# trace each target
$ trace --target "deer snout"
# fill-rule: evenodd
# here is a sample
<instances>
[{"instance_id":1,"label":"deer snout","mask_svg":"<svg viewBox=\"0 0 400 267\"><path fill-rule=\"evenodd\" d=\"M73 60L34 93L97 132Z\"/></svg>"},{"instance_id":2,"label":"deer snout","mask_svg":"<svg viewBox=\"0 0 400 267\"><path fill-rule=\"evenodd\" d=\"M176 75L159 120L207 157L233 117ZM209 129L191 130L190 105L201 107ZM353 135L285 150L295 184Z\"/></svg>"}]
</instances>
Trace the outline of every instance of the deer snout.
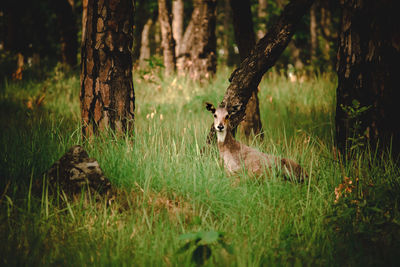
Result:
<instances>
[{"instance_id":1,"label":"deer snout","mask_svg":"<svg viewBox=\"0 0 400 267\"><path fill-rule=\"evenodd\" d=\"M218 130L221 131L224 129L224 125L223 124L219 124L217 127Z\"/></svg>"}]
</instances>

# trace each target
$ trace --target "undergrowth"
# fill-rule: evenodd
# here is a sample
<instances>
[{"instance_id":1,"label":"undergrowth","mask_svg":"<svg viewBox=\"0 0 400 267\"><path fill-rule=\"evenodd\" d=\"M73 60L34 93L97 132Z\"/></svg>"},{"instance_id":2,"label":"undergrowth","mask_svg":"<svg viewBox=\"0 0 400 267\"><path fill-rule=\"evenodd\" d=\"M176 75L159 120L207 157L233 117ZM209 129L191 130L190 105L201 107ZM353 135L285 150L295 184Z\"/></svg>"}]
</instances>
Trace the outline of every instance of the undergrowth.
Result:
<instances>
[{"instance_id":1,"label":"undergrowth","mask_svg":"<svg viewBox=\"0 0 400 267\"><path fill-rule=\"evenodd\" d=\"M166 77L155 67L134 74L136 101L134 134L120 138L107 133L88 143L83 143L90 156L96 158L106 175L119 192L111 203L85 198L75 201L67 200L61 191L54 195L47 194L45 189L37 195L32 188L36 185L43 186L43 173L73 145L82 144L80 133L79 90L79 75L57 68L43 80L6 81L0 88L0 239L0 257L2 265L93 265L186 266L201 264L212 266L307 265L355 265L397 264L399 244L399 171L397 165L370 152L354 152L355 156L344 161L337 157L333 148L333 139L336 81L333 75L312 77L302 82L289 82L285 76L272 72L267 74L260 85L261 116L265 135L264 139L242 140L264 152L295 159L308 171L309 179L303 184L293 184L274 177L256 181L246 176L228 177L219 162L218 153L215 147L204 150L206 138L212 119L202 104L206 101L217 103L222 99L231 69L221 69L211 84L199 85L185 77Z\"/></svg>"}]
</instances>

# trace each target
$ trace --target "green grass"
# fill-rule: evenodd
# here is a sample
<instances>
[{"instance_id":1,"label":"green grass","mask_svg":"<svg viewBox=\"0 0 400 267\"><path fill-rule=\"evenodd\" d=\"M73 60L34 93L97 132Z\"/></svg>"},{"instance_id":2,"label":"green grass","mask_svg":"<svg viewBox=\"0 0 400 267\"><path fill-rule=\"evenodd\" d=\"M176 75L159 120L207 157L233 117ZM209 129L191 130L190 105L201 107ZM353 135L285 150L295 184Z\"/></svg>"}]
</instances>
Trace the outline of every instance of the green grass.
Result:
<instances>
[{"instance_id":1,"label":"green grass","mask_svg":"<svg viewBox=\"0 0 400 267\"><path fill-rule=\"evenodd\" d=\"M230 70L220 70L213 83L201 86L183 77L164 78L157 71L147 72L145 77L135 74L134 81L136 100L135 134L128 137L118 138L108 135L99 137L91 143L84 144L90 156L96 158L107 176L118 189L118 195L111 205L93 200L69 201L60 195L34 194L30 185L41 185L44 173L70 146L81 143L79 115L79 77L56 69L45 81L6 82L0 89L0 241L0 257L2 265L87 265L190 266L193 248L178 254L185 242L179 238L182 234L202 231L223 232L224 242L232 247L232 254L217 244L208 244L212 251L211 257L205 264L210 266L309 265L334 266L338 265L381 264L386 260L391 264L397 261L394 253L389 260L386 255L399 244L384 238L382 248L389 248L387 254L371 253L378 232L397 236L399 183L399 171L395 164L381 161L372 154L359 153L357 159L346 164L339 164L333 154L333 139L336 81L333 75L314 77L302 83L291 83L286 78L275 73L268 73L260 86L261 113L265 136L263 142L256 139L247 141L262 151L295 159L302 164L310 175L310 179L302 185L286 182L275 176L263 181L255 181L245 176L228 177L219 163L216 147L203 151L212 118L203 105L204 101L220 102L227 87ZM344 176L361 178L357 193L334 205L335 189L342 181ZM45 95L44 103L31 109L27 108L28 99L37 99ZM356 234L360 227L365 226L371 234L360 241ZM379 227L375 219L381 218L393 224L392 228ZM366 194L361 187L372 181L375 185ZM382 212L366 210L360 215L360 211L369 206L379 208ZM368 237L372 240L367 247L363 246ZM361 208L361 200L369 201ZM382 192L392 197L381 197Z\"/></svg>"}]
</instances>

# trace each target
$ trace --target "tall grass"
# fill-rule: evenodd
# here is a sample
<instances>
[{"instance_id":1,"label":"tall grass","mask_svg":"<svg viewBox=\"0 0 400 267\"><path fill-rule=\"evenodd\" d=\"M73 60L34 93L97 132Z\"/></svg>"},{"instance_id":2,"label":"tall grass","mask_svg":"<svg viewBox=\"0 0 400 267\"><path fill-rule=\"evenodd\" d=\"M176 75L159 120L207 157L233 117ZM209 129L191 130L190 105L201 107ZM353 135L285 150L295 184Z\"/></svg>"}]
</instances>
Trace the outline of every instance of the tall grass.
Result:
<instances>
[{"instance_id":1,"label":"tall grass","mask_svg":"<svg viewBox=\"0 0 400 267\"><path fill-rule=\"evenodd\" d=\"M3 265L93 265L185 266L194 265L190 258L193 249L179 253L185 242L178 238L185 233L204 231L224 232L224 242L232 246L232 252L214 244L210 245L212 256L205 264L212 266L307 265L339 265L346 263L357 266L350 253L369 259L366 253L349 245L342 245L338 229L344 223L355 222L354 218L340 215L345 208L335 204L335 189L345 176L353 175L354 168L336 161L333 151L333 126L336 80L330 76L317 76L303 82L290 83L284 76L273 73L268 74L260 85L261 114L265 137L262 141L255 139L245 141L265 152L292 158L300 162L310 175L310 179L302 185L286 182L277 177L256 181L244 176L228 177L219 163L218 153L215 147L204 150L206 138L212 119L202 104L206 101L219 102L228 86L229 69L221 70L213 82L201 86L184 77L163 77L158 71L150 70L134 76L136 98L135 127L133 135L119 138L106 134L89 143L84 144L91 157L95 157L107 176L118 189L117 197L111 204L83 198L74 202L65 198L63 194L49 195L42 175L70 146L81 143L79 115L79 80L77 75L67 75L57 69L43 82L8 82L0 88L0 174L1 178L0 205L0 258ZM392 193L396 192L399 179L395 165L366 162L358 165L365 172L364 177L371 177L386 169L381 181L392 181ZM44 103L28 108L29 99L36 99L45 94ZM34 194L33 186L44 187L40 194Z\"/></svg>"}]
</instances>

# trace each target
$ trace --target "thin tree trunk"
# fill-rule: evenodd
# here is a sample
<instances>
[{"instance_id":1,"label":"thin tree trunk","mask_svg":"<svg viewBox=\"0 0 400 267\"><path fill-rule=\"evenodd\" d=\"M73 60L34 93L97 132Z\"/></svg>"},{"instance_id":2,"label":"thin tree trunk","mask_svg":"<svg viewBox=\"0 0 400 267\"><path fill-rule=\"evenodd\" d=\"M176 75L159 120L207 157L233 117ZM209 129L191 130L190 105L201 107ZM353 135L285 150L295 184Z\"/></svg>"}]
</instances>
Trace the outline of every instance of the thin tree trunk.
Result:
<instances>
[{"instance_id":1,"label":"thin tree trunk","mask_svg":"<svg viewBox=\"0 0 400 267\"><path fill-rule=\"evenodd\" d=\"M326 61L331 63L332 69L334 69L336 65L336 58L332 57L331 52L331 43L336 43L338 36L336 31L333 31L334 27L332 19L332 10L337 9L336 5L332 5L332 2L329 0L323 0L320 4L320 15L321 13L320 22L320 31L325 40L323 51L322 49L323 56Z\"/></svg>"},{"instance_id":2,"label":"thin tree trunk","mask_svg":"<svg viewBox=\"0 0 400 267\"><path fill-rule=\"evenodd\" d=\"M54 9L57 17L58 23L58 27L60 31L61 38L60 42L61 46L61 54L62 62L72 67L77 66L77 52L78 48L77 33L78 33L75 21L74 2L70 0L63 0L61 1L57 1L57 3L54 3Z\"/></svg>"},{"instance_id":3,"label":"thin tree trunk","mask_svg":"<svg viewBox=\"0 0 400 267\"><path fill-rule=\"evenodd\" d=\"M169 75L174 74L176 65L175 50L175 43L172 32L170 9L167 0L158 0L159 21L160 25L161 33L161 43L163 51L164 67L165 65L166 74Z\"/></svg>"},{"instance_id":4,"label":"thin tree trunk","mask_svg":"<svg viewBox=\"0 0 400 267\"><path fill-rule=\"evenodd\" d=\"M253 25L250 2L249 0L230 0L232 10L235 39L239 49L239 54L242 62L248 56L255 45L255 35ZM255 88L251 88L251 96L246 106L245 117L241 124L241 130L248 139L251 134L263 136L262 131L262 124L260 119L259 100L257 95L258 93L258 84Z\"/></svg>"},{"instance_id":5,"label":"thin tree trunk","mask_svg":"<svg viewBox=\"0 0 400 267\"><path fill-rule=\"evenodd\" d=\"M317 58L316 56L318 43L317 36L317 31L316 12L316 6L314 3L311 7L310 12L310 58L311 64L314 64Z\"/></svg>"},{"instance_id":6,"label":"thin tree trunk","mask_svg":"<svg viewBox=\"0 0 400 267\"><path fill-rule=\"evenodd\" d=\"M178 55L179 53L183 35L183 25L184 9L184 5L183 0L173 0L172 5L172 12L173 16L172 23L172 27L173 39L174 37L176 43L175 50L175 54Z\"/></svg>"},{"instance_id":7,"label":"thin tree trunk","mask_svg":"<svg viewBox=\"0 0 400 267\"><path fill-rule=\"evenodd\" d=\"M177 69L178 75L184 75L186 74L187 64L188 66L190 61L191 63L190 55L191 57L190 51L193 44L194 34L194 20L195 20L194 16L197 15L196 9L192 12L192 17L188 25L182 38L182 41L180 47L179 52L177 55Z\"/></svg>"},{"instance_id":8,"label":"thin tree trunk","mask_svg":"<svg viewBox=\"0 0 400 267\"><path fill-rule=\"evenodd\" d=\"M341 4L342 14L341 28L339 40L337 73L338 79L336 117L336 138L339 149L344 152L353 145L367 141L372 147L386 151L391 148L394 156L398 156L400 151L400 126L398 122L400 92L399 87L400 68L398 66L400 59L400 24L393 22L398 20L398 10L394 8L398 1L386 1L342 0ZM344 110L352 107L359 111L364 107L369 107L366 111L358 113Z\"/></svg>"},{"instance_id":9,"label":"thin tree trunk","mask_svg":"<svg viewBox=\"0 0 400 267\"><path fill-rule=\"evenodd\" d=\"M150 16L148 9L149 10L148 0L136 0L135 5L135 14L136 14L134 19L134 36L133 53L132 51L134 63L138 60L140 65L140 59L140 54L142 41L141 38L142 38L145 25L148 21L148 20Z\"/></svg>"},{"instance_id":10,"label":"thin tree trunk","mask_svg":"<svg viewBox=\"0 0 400 267\"><path fill-rule=\"evenodd\" d=\"M81 39L83 44L83 40L85 40L86 36L86 32L87 16L87 10L88 0L82 0L82 35Z\"/></svg>"},{"instance_id":11,"label":"thin tree trunk","mask_svg":"<svg viewBox=\"0 0 400 267\"><path fill-rule=\"evenodd\" d=\"M87 8L87 19L85 37L82 41L81 84L80 101L81 99L82 134L85 139L92 135L109 128L113 130L118 134L130 133L133 129L134 109L134 91L132 77L132 55L131 51L133 42L133 13L134 11L133 2L129 0L122 1L114 0L105 1L89 0Z\"/></svg>"},{"instance_id":12,"label":"thin tree trunk","mask_svg":"<svg viewBox=\"0 0 400 267\"><path fill-rule=\"evenodd\" d=\"M288 44L295 31L296 26L305 13L310 10L309 9L314 0L292 0L285 8L277 22L255 46L249 55L233 73L230 78L231 82L227 89L221 105L229 107L240 103L245 108L252 92L252 89L257 87L261 80L265 72L275 64L277 60ZM243 118L245 113L243 108L231 118L232 127L237 127ZM207 138L207 143L212 143L215 139L215 130L212 126L210 132Z\"/></svg>"},{"instance_id":13,"label":"thin tree trunk","mask_svg":"<svg viewBox=\"0 0 400 267\"><path fill-rule=\"evenodd\" d=\"M141 36L141 40L140 53L139 62L140 66L144 66L145 64L145 60L151 59L150 58L150 37L149 39L150 30L153 24L153 22L151 18L149 18L143 28Z\"/></svg>"},{"instance_id":14,"label":"thin tree trunk","mask_svg":"<svg viewBox=\"0 0 400 267\"><path fill-rule=\"evenodd\" d=\"M190 59L186 60L184 68L188 71L189 75L192 79L201 81L210 79L216 73L216 38L215 34L216 20L216 0L195 0L194 4L194 8L192 16L193 25L191 30L192 36L188 37L191 41L190 45L185 48L189 48L182 54L190 55Z\"/></svg>"},{"instance_id":15,"label":"thin tree trunk","mask_svg":"<svg viewBox=\"0 0 400 267\"><path fill-rule=\"evenodd\" d=\"M290 49L291 59L296 70L300 70L304 68L304 64L301 59L300 55L301 51L296 45L294 40L291 40L288 45L289 49Z\"/></svg>"}]
</instances>

